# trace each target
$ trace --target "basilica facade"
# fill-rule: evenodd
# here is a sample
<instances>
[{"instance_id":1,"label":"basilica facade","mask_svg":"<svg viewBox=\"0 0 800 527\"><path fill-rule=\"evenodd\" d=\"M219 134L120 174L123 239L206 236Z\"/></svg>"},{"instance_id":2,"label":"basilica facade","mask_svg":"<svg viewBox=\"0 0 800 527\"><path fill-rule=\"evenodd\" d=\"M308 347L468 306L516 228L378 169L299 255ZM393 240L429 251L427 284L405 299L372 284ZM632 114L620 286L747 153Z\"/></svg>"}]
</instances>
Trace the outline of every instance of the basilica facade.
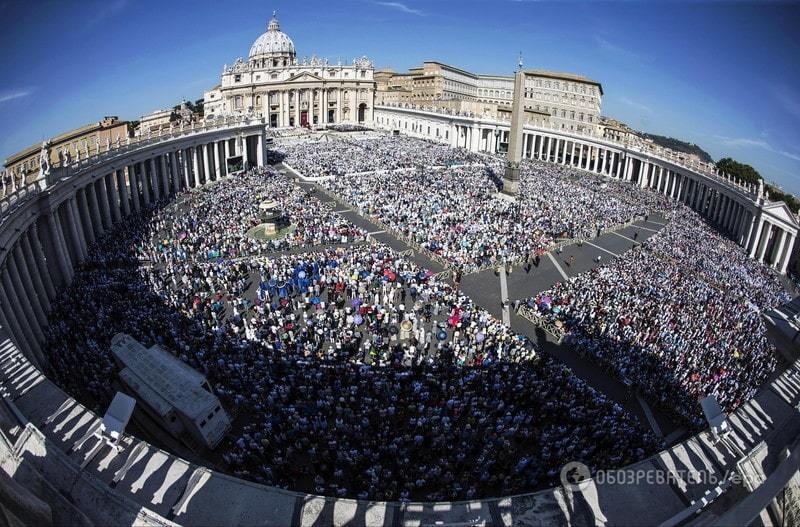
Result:
<instances>
[{"instance_id":1,"label":"basilica facade","mask_svg":"<svg viewBox=\"0 0 800 527\"><path fill-rule=\"evenodd\" d=\"M375 93L374 68L372 62L365 57L355 59L347 64L330 62L315 56L298 60L293 40L282 30L274 13L265 33L258 37L250 48L248 60L237 59L234 64L224 66L220 84L203 94L205 119L244 115L264 118L271 128L342 123L372 123Z\"/></svg>"}]
</instances>

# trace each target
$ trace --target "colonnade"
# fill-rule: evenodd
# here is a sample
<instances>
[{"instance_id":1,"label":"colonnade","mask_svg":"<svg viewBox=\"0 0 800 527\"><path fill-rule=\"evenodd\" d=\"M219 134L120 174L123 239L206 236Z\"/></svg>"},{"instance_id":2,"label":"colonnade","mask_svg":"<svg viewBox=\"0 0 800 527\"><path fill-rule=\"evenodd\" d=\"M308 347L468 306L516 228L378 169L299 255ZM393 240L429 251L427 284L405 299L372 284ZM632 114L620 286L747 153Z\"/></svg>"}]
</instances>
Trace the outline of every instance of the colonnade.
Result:
<instances>
[{"instance_id":1,"label":"colonnade","mask_svg":"<svg viewBox=\"0 0 800 527\"><path fill-rule=\"evenodd\" d=\"M330 124L345 122L355 123L362 122L372 123L373 104L368 91L362 91L355 87L329 88L297 87L299 88L271 90L257 93L253 96L255 111L264 116L271 127L281 127ZM236 109L236 93L229 95L228 106Z\"/></svg>"},{"instance_id":2,"label":"colonnade","mask_svg":"<svg viewBox=\"0 0 800 527\"><path fill-rule=\"evenodd\" d=\"M41 196L38 212L19 232L11 247L6 248L0 272L0 324L9 329L14 342L40 368L46 363L43 351L49 312L57 294L71 284L76 266L87 259L93 244L117 224L164 200L170 199L181 191L198 187L230 175L225 160L241 154L245 163L264 165L263 137L259 134L256 138L243 136L207 142L197 141L170 149L160 148L155 154L134 154L106 169L101 167L82 178L82 186L75 185L71 192L57 196Z\"/></svg>"}]
</instances>

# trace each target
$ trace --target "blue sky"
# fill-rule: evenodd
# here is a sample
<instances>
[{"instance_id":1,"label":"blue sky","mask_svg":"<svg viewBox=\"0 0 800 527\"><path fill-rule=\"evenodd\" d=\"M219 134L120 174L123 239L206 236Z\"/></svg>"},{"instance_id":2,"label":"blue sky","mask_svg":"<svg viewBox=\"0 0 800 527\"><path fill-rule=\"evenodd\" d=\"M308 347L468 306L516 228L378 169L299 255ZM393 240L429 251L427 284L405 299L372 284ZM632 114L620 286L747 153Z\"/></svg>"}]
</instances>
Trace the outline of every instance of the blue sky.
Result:
<instances>
[{"instance_id":1,"label":"blue sky","mask_svg":"<svg viewBox=\"0 0 800 527\"><path fill-rule=\"evenodd\" d=\"M604 89L603 112L639 129L696 142L716 159L728 155L754 166L769 180L800 195L800 4L779 2L548 2L517 0L345 0L243 1L119 0L54 2L0 0L4 30L0 35L0 147L1 158L52 135L113 114L129 119L176 103L182 98L195 99L217 82L223 65L246 55L253 40L264 30L273 9L277 10L283 30L293 38L299 56L313 54L346 60L366 54L379 66L401 71L427 60L437 60L482 73L511 74L521 50L527 68L543 68L586 75L602 82Z\"/></svg>"}]
</instances>

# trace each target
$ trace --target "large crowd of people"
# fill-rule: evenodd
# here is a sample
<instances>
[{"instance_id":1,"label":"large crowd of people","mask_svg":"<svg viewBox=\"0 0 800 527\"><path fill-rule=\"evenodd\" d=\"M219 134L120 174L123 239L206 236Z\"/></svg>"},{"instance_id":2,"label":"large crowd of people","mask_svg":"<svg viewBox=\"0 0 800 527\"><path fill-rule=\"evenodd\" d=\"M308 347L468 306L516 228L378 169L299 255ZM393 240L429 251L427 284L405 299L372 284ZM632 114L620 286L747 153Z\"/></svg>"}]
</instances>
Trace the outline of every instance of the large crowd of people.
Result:
<instances>
[{"instance_id":1,"label":"large crowd of people","mask_svg":"<svg viewBox=\"0 0 800 527\"><path fill-rule=\"evenodd\" d=\"M254 256L270 251L285 250L336 243L347 243L365 240L366 233L347 222L328 205L306 190L292 183L289 178L270 167L260 167L240 176L223 180L181 195L180 199L156 211L148 227L150 242L142 250L148 258L164 259L171 255L183 259L202 260ZM252 230L265 221L259 205L273 201L279 216L276 223L289 231L288 235L272 238L253 236Z\"/></svg>"},{"instance_id":2,"label":"large crowd of people","mask_svg":"<svg viewBox=\"0 0 800 527\"><path fill-rule=\"evenodd\" d=\"M261 483L332 496L378 500L458 500L525 492L557 484L559 471L566 461L580 461L592 468L618 467L644 458L662 445L620 407L477 305L460 290L391 249L373 241L308 190L271 168L258 168L154 204L98 239L70 285L54 304L47 346L52 378L86 405L102 412L119 386L109 341L118 332L128 333L147 346L157 343L208 377L235 424L214 455L222 470ZM652 192L571 169L534 162L523 163L521 199L514 201L496 198L500 160L405 138L297 142L284 151L289 163L306 175L336 175L323 183L327 189L443 258L456 269L467 270L540 252L560 238L591 237L603 229L661 209L669 222L660 232L613 262L559 284L526 302L537 315L566 328L566 342L678 418L699 424L697 397L714 393L728 410L749 398L775 367L774 351L766 339L759 311L786 300L774 274L706 227L694 213ZM258 240L247 234L261 222L259 204L274 200L293 228L274 240Z\"/></svg>"},{"instance_id":3,"label":"large crowd of people","mask_svg":"<svg viewBox=\"0 0 800 527\"><path fill-rule=\"evenodd\" d=\"M566 330L566 343L594 360L666 411L700 427L704 423L697 399L714 394L725 410L733 410L752 397L776 367L775 349L767 338L760 312L789 300L774 272L748 258L741 248L711 231L693 211L681 206L668 215L668 224L639 247L607 265L577 276L529 299L527 304L535 313Z\"/></svg>"},{"instance_id":4,"label":"large crowd of people","mask_svg":"<svg viewBox=\"0 0 800 527\"><path fill-rule=\"evenodd\" d=\"M614 403L584 383L562 365L540 354L533 342L513 332L460 292L386 247L375 243L322 248L300 253L224 250L220 258L187 258L184 252L157 245L165 226L192 219L185 227L195 232L241 233L218 226L204 199L183 195L178 203L149 210L102 237L54 307L48 347L52 378L95 410L102 411L115 392L116 367L108 347L114 334L124 331L148 346L157 343L208 377L226 407L234 416L234 428L218 449L221 467L233 474L267 484L329 495L368 499L451 500L527 491L558 483L558 473L565 459L576 459L594 467L620 466L643 458L659 447L657 440ZM244 184L264 175L257 171L234 180ZM311 224L308 233L313 239L326 225ZM224 184L206 190L226 192ZM187 254L206 254L206 246Z\"/></svg>"},{"instance_id":5,"label":"large crowd of people","mask_svg":"<svg viewBox=\"0 0 800 527\"><path fill-rule=\"evenodd\" d=\"M592 238L600 231L668 207L666 200L655 194L641 192L631 185L584 174L580 175L573 169L536 162L525 162L523 166L520 199L512 201L496 197L500 183L499 163L443 168L421 167L413 171L382 172L364 177L358 174L341 176L322 182L325 187L347 201L440 257L451 266L468 272L503 261L518 260L551 247L557 239Z\"/></svg>"},{"instance_id":6,"label":"large crowd of people","mask_svg":"<svg viewBox=\"0 0 800 527\"><path fill-rule=\"evenodd\" d=\"M285 163L306 177L314 177L339 176L357 173L414 168L424 165L430 166L459 165L481 163L487 159L485 155L473 153L465 149L456 149L435 142L401 136L373 137L359 139L342 136L321 135L313 140L289 142L283 142L278 150Z\"/></svg>"}]
</instances>

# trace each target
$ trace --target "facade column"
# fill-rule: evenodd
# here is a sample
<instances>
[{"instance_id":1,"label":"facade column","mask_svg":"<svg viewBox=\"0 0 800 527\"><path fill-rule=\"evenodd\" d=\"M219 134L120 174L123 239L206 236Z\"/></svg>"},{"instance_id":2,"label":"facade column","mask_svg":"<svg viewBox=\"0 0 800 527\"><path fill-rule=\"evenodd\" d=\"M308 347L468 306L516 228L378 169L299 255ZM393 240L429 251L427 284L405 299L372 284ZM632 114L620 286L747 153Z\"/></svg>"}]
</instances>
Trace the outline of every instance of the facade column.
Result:
<instances>
[{"instance_id":1,"label":"facade column","mask_svg":"<svg viewBox=\"0 0 800 527\"><path fill-rule=\"evenodd\" d=\"M1 286L0 289L0 314L2 312L3 326L9 328L9 335L16 346L33 363L41 367L33 353L33 345L28 342L27 334L23 328L16 311L15 307L19 305L10 299L11 291L7 295Z\"/></svg>"},{"instance_id":2,"label":"facade column","mask_svg":"<svg viewBox=\"0 0 800 527\"><path fill-rule=\"evenodd\" d=\"M791 259L795 242L796 234L791 233L783 255L780 263L779 270L781 274L786 274L788 265Z\"/></svg>"},{"instance_id":3,"label":"facade column","mask_svg":"<svg viewBox=\"0 0 800 527\"><path fill-rule=\"evenodd\" d=\"M66 288L72 280L72 273L71 262L64 246L62 243L54 211L46 215L46 219L49 232L49 236L56 258L56 262L62 281L63 287Z\"/></svg>"},{"instance_id":4,"label":"facade column","mask_svg":"<svg viewBox=\"0 0 800 527\"><path fill-rule=\"evenodd\" d=\"M20 238L20 244L25 262L25 268L32 279L35 290L45 312L49 314L51 307L50 296L44 282L42 274L46 273L40 268L33 252L30 240L30 231L26 231Z\"/></svg>"},{"instance_id":5,"label":"facade column","mask_svg":"<svg viewBox=\"0 0 800 527\"><path fill-rule=\"evenodd\" d=\"M178 166L183 179L183 186L184 190L188 190L192 188L191 181L191 165L189 149L180 149L178 154Z\"/></svg>"},{"instance_id":6,"label":"facade column","mask_svg":"<svg viewBox=\"0 0 800 527\"><path fill-rule=\"evenodd\" d=\"M119 171L115 170L111 174L107 175L107 182L106 186L109 191L109 196L113 221L116 224L121 221L120 204L120 200L118 190L118 186L119 179L118 175Z\"/></svg>"},{"instance_id":7,"label":"facade column","mask_svg":"<svg viewBox=\"0 0 800 527\"><path fill-rule=\"evenodd\" d=\"M170 194L170 183L171 179L167 167L166 154L160 154L159 157L159 161L160 177L162 194L166 199Z\"/></svg>"},{"instance_id":8,"label":"facade column","mask_svg":"<svg viewBox=\"0 0 800 527\"><path fill-rule=\"evenodd\" d=\"M96 194L94 184L89 184L84 187L84 191L86 192L91 213L90 219L92 222L96 238L100 236L105 232L103 226L101 213Z\"/></svg>"},{"instance_id":9,"label":"facade column","mask_svg":"<svg viewBox=\"0 0 800 527\"><path fill-rule=\"evenodd\" d=\"M99 203L101 210L102 218L104 225L104 230L109 230L113 226L113 222L108 201L108 192L105 183L105 175L93 183L97 194L99 194Z\"/></svg>"},{"instance_id":10,"label":"facade column","mask_svg":"<svg viewBox=\"0 0 800 527\"><path fill-rule=\"evenodd\" d=\"M140 175L137 173L136 164L133 164L128 167L128 171L130 188L130 192L132 199L134 213L138 214L141 210L141 204L139 186L139 179Z\"/></svg>"},{"instance_id":11,"label":"facade column","mask_svg":"<svg viewBox=\"0 0 800 527\"><path fill-rule=\"evenodd\" d=\"M31 327L31 322L32 316L25 314L23 307L27 302L20 301L13 286L7 269L0 272L0 280L3 286L0 290L3 296L2 300L4 305L8 306L7 313L11 314L16 321L20 334L16 335L18 340L24 343L28 348L23 350L28 357L34 362L39 362L40 347L35 335Z\"/></svg>"},{"instance_id":12,"label":"facade column","mask_svg":"<svg viewBox=\"0 0 800 527\"><path fill-rule=\"evenodd\" d=\"M145 207L149 207L151 203L152 199L152 185L150 180L150 176L147 169L147 162L143 161L138 164L139 168L141 185L142 191L143 202Z\"/></svg>"},{"instance_id":13,"label":"facade column","mask_svg":"<svg viewBox=\"0 0 800 527\"><path fill-rule=\"evenodd\" d=\"M749 258L753 258L755 251L752 251L754 229L760 228L761 227L756 227L757 223L755 214L748 210L745 217L745 221L747 225L747 234L743 241L743 246L748 253Z\"/></svg>"},{"instance_id":14,"label":"facade column","mask_svg":"<svg viewBox=\"0 0 800 527\"><path fill-rule=\"evenodd\" d=\"M649 172L649 162L645 161L640 163L639 178L639 188L646 188L648 184Z\"/></svg>"},{"instance_id":15,"label":"facade column","mask_svg":"<svg viewBox=\"0 0 800 527\"><path fill-rule=\"evenodd\" d=\"M262 131L257 135L256 146L256 160L257 166L261 167L265 165L265 151L264 132Z\"/></svg>"},{"instance_id":16,"label":"facade column","mask_svg":"<svg viewBox=\"0 0 800 527\"><path fill-rule=\"evenodd\" d=\"M196 147L190 147L189 151L190 151L191 160L193 177L191 179L193 183L192 188L198 187L202 184L200 183L199 170L199 155Z\"/></svg>"},{"instance_id":17,"label":"facade column","mask_svg":"<svg viewBox=\"0 0 800 527\"><path fill-rule=\"evenodd\" d=\"M54 299L57 293L46 260L39 236L37 224L34 222L28 230L29 242L33 255L40 272L39 275L44 285L49 300Z\"/></svg>"},{"instance_id":18,"label":"facade column","mask_svg":"<svg viewBox=\"0 0 800 527\"><path fill-rule=\"evenodd\" d=\"M783 250L787 235L787 232L783 229L779 229L779 237L778 242L774 248L773 246L772 257L772 261L771 265L776 269L780 269L781 263L781 259Z\"/></svg>"},{"instance_id":19,"label":"facade column","mask_svg":"<svg viewBox=\"0 0 800 527\"><path fill-rule=\"evenodd\" d=\"M216 141L212 143L213 147L214 159L214 179L217 180L221 178L220 158L219 153L219 143Z\"/></svg>"},{"instance_id":20,"label":"facade column","mask_svg":"<svg viewBox=\"0 0 800 527\"><path fill-rule=\"evenodd\" d=\"M181 188L180 181L180 172L178 164L177 155L175 151L172 151L168 153L169 157L170 172L172 179L173 195L175 195L179 192Z\"/></svg>"},{"instance_id":21,"label":"facade column","mask_svg":"<svg viewBox=\"0 0 800 527\"><path fill-rule=\"evenodd\" d=\"M242 146L243 166L246 170L250 168L249 156L250 152L249 153L250 147L249 149L248 143L247 136L242 136L241 138Z\"/></svg>"},{"instance_id":22,"label":"facade column","mask_svg":"<svg viewBox=\"0 0 800 527\"><path fill-rule=\"evenodd\" d=\"M77 206L75 202L75 198L69 198L65 204L71 234L74 241L77 245L77 249L76 254L79 255L79 260L82 261L86 259L88 255L88 250L82 230L79 226L77 211Z\"/></svg>"},{"instance_id":23,"label":"facade column","mask_svg":"<svg viewBox=\"0 0 800 527\"><path fill-rule=\"evenodd\" d=\"M151 191L153 196L153 200L156 202L160 201L161 193L161 181L156 167L155 158L151 157L149 160L150 171Z\"/></svg>"},{"instance_id":24,"label":"facade column","mask_svg":"<svg viewBox=\"0 0 800 527\"><path fill-rule=\"evenodd\" d=\"M209 163L209 158L208 145L205 143L199 146L200 150L200 155L202 156L203 164L204 179L204 183L208 183L211 179L210 173L211 171Z\"/></svg>"},{"instance_id":25,"label":"facade column","mask_svg":"<svg viewBox=\"0 0 800 527\"><path fill-rule=\"evenodd\" d=\"M294 127L300 127L300 89L295 89L297 90L293 90L294 98Z\"/></svg>"},{"instance_id":26,"label":"facade column","mask_svg":"<svg viewBox=\"0 0 800 527\"><path fill-rule=\"evenodd\" d=\"M763 263L766 250L772 231L773 226L770 222L765 222L765 227L767 228L762 228L761 236L757 244L758 249L757 254L757 260Z\"/></svg>"},{"instance_id":27,"label":"facade column","mask_svg":"<svg viewBox=\"0 0 800 527\"><path fill-rule=\"evenodd\" d=\"M42 306L38 292L31 278L31 274L25 262L19 243L8 256L6 261L12 274L12 278L19 283L26 299L30 305L35 317L37 333L41 334L41 328L46 327L48 323L45 308ZM41 340L44 343L44 336L42 333Z\"/></svg>"},{"instance_id":28,"label":"facade column","mask_svg":"<svg viewBox=\"0 0 800 527\"><path fill-rule=\"evenodd\" d=\"M99 233L96 236L94 229L94 225L88 203L88 198L84 188L78 188L75 193L77 199L77 203L81 227L89 246L94 244Z\"/></svg>"},{"instance_id":29,"label":"facade column","mask_svg":"<svg viewBox=\"0 0 800 527\"><path fill-rule=\"evenodd\" d=\"M128 188L125 178L126 180L125 168L117 170L116 174L117 178L117 185L122 213L122 217L129 217L131 212Z\"/></svg>"},{"instance_id":30,"label":"facade column","mask_svg":"<svg viewBox=\"0 0 800 527\"><path fill-rule=\"evenodd\" d=\"M20 310L24 317L24 328L27 328L28 334L31 343L35 343L40 344L44 342L44 336L42 332L32 306L32 301L26 292L22 283L13 258L9 256L6 261L6 268L3 274L3 284L12 295L12 300L16 296L18 313ZM34 349L38 351L38 346L34 344Z\"/></svg>"},{"instance_id":31,"label":"facade column","mask_svg":"<svg viewBox=\"0 0 800 527\"><path fill-rule=\"evenodd\" d=\"M574 167L575 165L575 160L576 144L573 140L572 145L570 159L570 166Z\"/></svg>"}]
</instances>

